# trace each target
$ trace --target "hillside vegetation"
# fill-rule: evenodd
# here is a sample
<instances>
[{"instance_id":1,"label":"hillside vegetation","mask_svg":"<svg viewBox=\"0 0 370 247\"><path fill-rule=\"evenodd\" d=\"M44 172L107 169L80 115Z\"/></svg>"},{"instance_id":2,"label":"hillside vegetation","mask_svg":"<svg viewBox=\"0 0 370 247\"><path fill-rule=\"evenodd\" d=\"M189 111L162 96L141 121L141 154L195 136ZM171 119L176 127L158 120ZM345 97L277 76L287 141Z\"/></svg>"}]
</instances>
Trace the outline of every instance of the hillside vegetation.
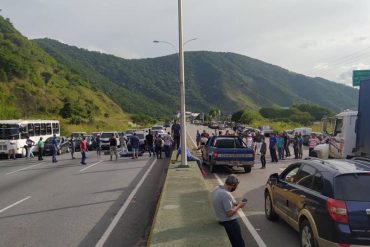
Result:
<instances>
[{"instance_id":1,"label":"hillside vegetation","mask_svg":"<svg viewBox=\"0 0 370 247\"><path fill-rule=\"evenodd\" d=\"M79 129L88 125L90 129L123 128L127 126L129 119L128 115L123 112L120 107L103 92L93 87L85 80L65 66L59 63L42 49L34 42L30 41L19 33L8 20L0 16L0 119L37 118L50 118L62 120L63 132Z\"/></svg>"},{"instance_id":2,"label":"hillside vegetation","mask_svg":"<svg viewBox=\"0 0 370 247\"><path fill-rule=\"evenodd\" d=\"M318 78L310 78L252 58L232 53L208 52L186 52L185 57L186 102L188 110L198 112L207 112L212 108L217 108L224 112L232 113L242 109L252 109L257 110L261 107L289 107L294 104L309 103L321 106L336 112L349 108L356 108L358 90L344 85ZM87 80L93 85L107 93L126 111L135 113L140 112L155 116L161 116L177 111L179 107L179 92L177 60L177 54L158 58L128 60L63 44L51 39L34 40L47 52L57 60Z\"/></svg>"}]
</instances>

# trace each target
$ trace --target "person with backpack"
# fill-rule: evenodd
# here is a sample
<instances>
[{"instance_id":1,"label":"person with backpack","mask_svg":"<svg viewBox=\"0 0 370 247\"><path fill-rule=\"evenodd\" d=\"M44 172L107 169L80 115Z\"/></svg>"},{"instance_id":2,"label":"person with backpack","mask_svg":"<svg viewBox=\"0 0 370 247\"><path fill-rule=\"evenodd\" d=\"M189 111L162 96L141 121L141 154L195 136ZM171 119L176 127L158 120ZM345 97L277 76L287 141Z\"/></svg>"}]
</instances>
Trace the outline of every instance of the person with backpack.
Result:
<instances>
[{"instance_id":1,"label":"person with backpack","mask_svg":"<svg viewBox=\"0 0 370 247\"><path fill-rule=\"evenodd\" d=\"M118 158L117 153L117 140L114 135L113 133L110 139L109 138L110 148L110 161L112 161L112 159L113 153L115 156L117 161Z\"/></svg>"},{"instance_id":2,"label":"person with backpack","mask_svg":"<svg viewBox=\"0 0 370 247\"><path fill-rule=\"evenodd\" d=\"M162 158L162 154L163 138L162 140L161 135L157 135L154 142L156 155L157 159L161 159Z\"/></svg>"}]
</instances>

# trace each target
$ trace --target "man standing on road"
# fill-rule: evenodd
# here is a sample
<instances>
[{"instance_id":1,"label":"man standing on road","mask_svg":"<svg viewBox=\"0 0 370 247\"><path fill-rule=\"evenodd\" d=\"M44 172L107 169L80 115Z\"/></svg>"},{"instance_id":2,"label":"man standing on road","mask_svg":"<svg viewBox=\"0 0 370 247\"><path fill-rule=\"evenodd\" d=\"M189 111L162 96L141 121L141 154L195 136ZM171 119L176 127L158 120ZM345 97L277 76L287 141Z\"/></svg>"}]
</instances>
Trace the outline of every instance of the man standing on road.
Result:
<instances>
[{"instance_id":1,"label":"man standing on road","mask_svg":"<svg viewBox=\"0 0 370 247\"><path fill-rule=\"evenodd\" d=\"M255 153L258 155L260 155L260 151L262 144L262 139L263 137L260 132L256 132L258 133L255 136L255 141L256 145L255 146Z\"/></svg>"},{"instance_id":2,"label":"man standing on road","mask_svg":"<svg viewBox=\"0 0 370 247\"><path fill-rule=\"evenodd\" d=\"M115 156L117 161L118 158L117 153L117 140L114 135L113 133L110 139L109 138L110 148L110 161L112 161L112 159L113 153Z\"/></svg>"},{"instance_id":3,"label":"man standing on road","mask_svg":"<svg viewBox=\"0 0 370 247\"><path fill-rule=\"evenodd\" d=\"M69 139L71 149L70 150L71 154L71 158L74 159L75 159L74 155L76 147L76 141L73 135L71 135L70 140Z\"/></svg>"},{"instance_id":4,"label":"man standing on road","mask_svg":"<svg viewBox=\"0 0 370 247\"><path fill-rule=\"evenodd\" d=\"M171 128L172 132L172 136L174 140L174 149L176 149L177 150L180 146L180 132L181 128L180 123L179 125L175 119L174 123Z\"/></svg>"},{"instance_id":5,"label":"man standing on road","mask_svg":"<svg viewBox=\"0 0 370 247\"><path fill-rule=\"evenodd\" d=\"M38 159L39 161L43 160L43 156L44 146L43 138L41 136L38 142L37 141L38 151Z\"/></svg>"},{"instance_id":6,"label":"man standing on road","mask_svg":"<svg viewBox=\"0 0 370 247\"><path fill-rule=\"evenodd\" d=\"M168 131L167 135L164 135L163 137L164 147L165 157L168 158L170 157L171 151L171 146L173 142L173 140L169 132Z\"/></svg>"},{"instance_id":7,"label":"man standing on road","mask_svg":"<svg viewBox=\"0 0 370 247\"><path fill-rule=\"evenodd\" d=\"M154 139L150 129L149 128L149 133L147 134L145 140L146 138L146 147L148 151L150 158L151 156L152 152L154 156L153 143Z\"/></svg>"},{"instance_id":8,"label":"man standing on road","mask_svg":"<svg viewBox=\"0 0 370 247\"><path fill-rule=\"evenodd\" d=\"M277 149L277 138L276 134L273 134L270 138L269 142L269 146L271 158L273 160L270 162L276 162L277 164L278 160L276 151Z\"/></svg>"},{"instance_id":9,"label":"man standing on road","mask_svg":"<svg viewBox=\"0 0 370 247\"><path fill-rule=\"evenodd\" d=\"M58 150L59 147L58 142L56 138L56 137L55 133L53 136L52 143L52 162L54 163L58 162L56 158L56 157Z\"/></svg>"},{"instance_id":10,"label":"man standing on road","mask_svg":"<svg viewBox=\"0 0 370 247\"><path fill-rule=\"evenodd\" d=\"M137 159L139 154L139 148L140 140L137 136L135 132L132 137L130 139L131 148L132 148L133 155L132 159Z\"/></svg>"},{"instance_id":11,"label":"man standing on road","mask_svg":"<svg viewBox=\"0 0 370 247\"><path fill-rule=\"evenodd\" d=\"M27 136L26 145L27 155L27 159L30 158L34 158L33 151L32 153L32 148L35 144L36 143L32 140L31 140L29 136Z\"/></svg>"},{"instance_id":12,"label":"man standing on road","mask_svg":"<svg viewBox=\"0 0 370 247\"><path fill-rule=\"evenodd\" d=\"M216 186L212 192L212 199L214 210L216 214L216 218L220 224L224 226L230 241L233 247L244 247L245 245L241 232L240 226L237 220L237 211L245 206L245 202L236 202L232 196L230 192L235 191L239 183L238 178L234 175L229 175L226 180L224 185Z\"/></svg>"},{"instance_id":13,"label":"man standing on road","mask_svg":"<svg viewBox=\"0 0 370 247\"><path fill-rule=\"evenodd\" d=\"M267 149L267 145L265 141L265 139L266 138L262 137L262 142L260 150L260 154L261 156L260 158L262 167L261 165L261 169L265 169L266 167L266 161L265 157Z\"/></svg>"},{"instance_id":14,"label":"man standing on road","mask_svg":"<svg viewBox=\"0 0 370 247\"><path fill-rule=\"evenodd\" d=\"M82 165L86 165L86 158L87 146L86 137L83 136L81 141L80 142L80 149L82 157L81 159L81 163Z\"/></svg>"},{"instance_id":15,"label":"man standing on road","mask_svg":"<svg viewBox=\"0 0 370 247\"><path fill-rule=\"evenodd\" d=\"M8 148L8 159L12 158L11 157L12 154L13 156L14 161L16 158L16 149L17 149L16 145L16 141L14 137L11 137L13 138L9 141Z\"/></svg>"}]
</instances>

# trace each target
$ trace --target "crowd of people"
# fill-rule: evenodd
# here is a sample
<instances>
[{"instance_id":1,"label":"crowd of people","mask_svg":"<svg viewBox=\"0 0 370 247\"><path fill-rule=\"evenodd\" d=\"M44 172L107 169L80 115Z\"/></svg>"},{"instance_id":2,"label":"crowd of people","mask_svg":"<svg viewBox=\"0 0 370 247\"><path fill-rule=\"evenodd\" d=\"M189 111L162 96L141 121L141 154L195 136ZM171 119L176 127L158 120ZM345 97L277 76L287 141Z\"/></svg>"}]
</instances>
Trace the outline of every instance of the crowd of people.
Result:
<instances>
[{"instance_id":1,"label":"crowd of people","mask_svg":"<svg viewBox=\"0 0 370 247\"><path fill-rule=\"evenodd\" d=\"M292 157L291 146L293 149L294 159L302 159L303 155L303 148L304 138L301 133L296 133L292 138L285 132L279 133L275 133L271 134L267 144L266 139L262 131L248 131L245 133L239 134L243 141L245 146L254 150L256 155L260 156L261 165L261 169L266 168L266 160L267 146L269 151L272 163L276 163L280 160L284 160L288 157ZM225 132L221 131L209 134L205 129L201 134L198 129L195 138L198 149L201 149L201 146L206 144L209 138L217 134L226 136L231 135L238 135L237 133L226 130ZM314 148L321 142L319 138L313 133L309 137L308 143L309 149L309 155L311 155Z\"/></svg>"}]
</instances>

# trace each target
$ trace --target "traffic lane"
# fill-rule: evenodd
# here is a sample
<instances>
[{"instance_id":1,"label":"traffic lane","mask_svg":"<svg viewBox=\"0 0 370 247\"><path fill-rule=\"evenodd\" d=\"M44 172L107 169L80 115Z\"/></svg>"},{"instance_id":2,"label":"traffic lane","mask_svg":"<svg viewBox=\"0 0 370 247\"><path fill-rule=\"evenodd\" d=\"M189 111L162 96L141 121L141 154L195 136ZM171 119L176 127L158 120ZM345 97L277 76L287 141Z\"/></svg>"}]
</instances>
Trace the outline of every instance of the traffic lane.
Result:
<instances>
[{"instance_id":1,"label":"traffic lane","mask_svg":"<svg viewBox=\"0 0 370 247\"><path fill-rule=\"evenodd\" d=\"M56 246L76 246L94 226L119 196L127 190L128 186L144 167L148 160L147 158L133 162L119 162L107 162L102 166L95 166L81 173L80 172L81 165L75 169L69 167L65 169L58 169L53 166L53 173L45 173L26 187L22 186L19 193L31 195L33 197L28 200L7 211L0 214L0 230L3 234L0 241L12 246L39 246L43 245ZM8 195L1 194L1 197L7 197ZM75 163L80 161L73 160Z\"/></svg>"}]
</instances>

